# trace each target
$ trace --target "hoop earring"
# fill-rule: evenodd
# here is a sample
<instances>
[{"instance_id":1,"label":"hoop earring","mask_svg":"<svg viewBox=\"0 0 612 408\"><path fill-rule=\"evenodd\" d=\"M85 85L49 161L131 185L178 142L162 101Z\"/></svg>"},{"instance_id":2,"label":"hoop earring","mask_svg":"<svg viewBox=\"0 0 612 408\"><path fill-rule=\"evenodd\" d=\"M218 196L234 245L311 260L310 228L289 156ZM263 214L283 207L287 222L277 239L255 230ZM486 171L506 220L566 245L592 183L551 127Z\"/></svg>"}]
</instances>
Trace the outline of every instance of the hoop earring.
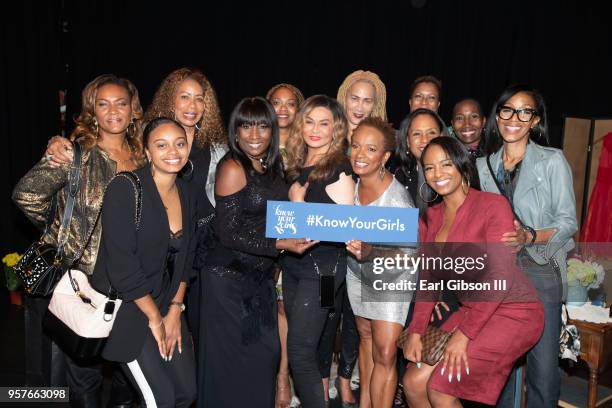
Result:
<instances>
[{"instance_id":1,"label":"hoop earring","mask_svg":"<svg viewBox=\"0 0 612 408\"><path fill-rule=\"evenodd\" d=\"M187 178L191 177L194 171L194 165L190 158L183 168L182 170L181 168L181 177L185 177ZM188 171L184 170L188 167L189 165L189 167Z\"/></svg>"},{"instance_id":2,"label":"hoop earring","mask_svg":"<svg viewBox=\"0 0 612 408\"><path fill-rule=\"evenodd\" d=\"M379 172L380 178L382 182L384 179L385 173L385 169L384 165L381 164L381 166Z\"/></svg>"},{"instance_id":3,"label":"hoop earring","mask_svg":"<svg viewBox=\"0 0 612 408\"><path fill-rule=\"evenodd\" d=\"M201 125L200 127L198 123L197 124L196 122L195 127L197 130L198 131L202 130L201 129ZM202 121L201 119L200 123Z\"/></svg>"},{"instance_id":4,"label":"hoop earring","mask_svg":"<svg viewBox=\"0 0 612 408\"><path fill-rule=\"evenodd\" d=\"M470 186L470 182L468 178L462 177L462 184L461 182L462 191L467 195L469 192ZM467 184L467 191L465 190L464 189L465 184ZM467 180L467 183L464 182Z\"/></svg>"},{"instance_id":5,"label":"hoop earring","mask_svg":"<svg viewBox=\"0 0 612 408\"><path fill-rule=\"evenodd\" d=\"M422 200L426 203L430 203L434 201L438 198L438 194L436 191L436 195L433 199L429 200L429 201L424 198L422 192L422 187L427 184L424 182L419 186L418 193L419 195Z\"/></svg>"}]
</instances>

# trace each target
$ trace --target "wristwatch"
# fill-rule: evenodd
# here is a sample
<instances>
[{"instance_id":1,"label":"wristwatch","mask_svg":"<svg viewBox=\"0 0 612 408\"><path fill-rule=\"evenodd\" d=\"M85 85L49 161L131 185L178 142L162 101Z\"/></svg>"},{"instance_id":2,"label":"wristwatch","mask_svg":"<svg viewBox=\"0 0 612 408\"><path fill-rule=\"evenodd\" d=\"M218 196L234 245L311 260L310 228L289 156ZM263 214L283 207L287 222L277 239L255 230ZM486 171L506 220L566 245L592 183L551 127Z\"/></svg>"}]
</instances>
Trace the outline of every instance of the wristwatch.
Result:
<instances>
[{"instance_id":1,"label":"wristwatch","mask_svg":"<svg viewBox=\"0 0 612 408\"><path fill-rule=\"evenodd\" d=\"M176 301L172 301L171 300L170 305L174 305L180 308L180 312L184 312L186 308L184 303Z\"/></svg>"}]
</instances>

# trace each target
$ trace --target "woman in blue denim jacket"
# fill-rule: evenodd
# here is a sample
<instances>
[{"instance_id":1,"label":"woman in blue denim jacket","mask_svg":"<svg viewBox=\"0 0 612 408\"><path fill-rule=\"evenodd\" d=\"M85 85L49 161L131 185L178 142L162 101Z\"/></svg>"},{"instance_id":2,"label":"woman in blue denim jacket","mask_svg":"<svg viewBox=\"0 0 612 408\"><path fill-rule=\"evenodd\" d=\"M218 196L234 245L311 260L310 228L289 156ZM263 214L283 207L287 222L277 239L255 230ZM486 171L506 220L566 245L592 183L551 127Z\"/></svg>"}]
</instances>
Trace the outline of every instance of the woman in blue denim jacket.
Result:
<instances>
[{"instance_id":1,"label":"woman in blue denim jacket","mask_svg":"<svg viewBox=\"0 0 612 408\"><path fill-rule=\"evenodd\" d=\"M515 230L504 234L504 243L519 247L518 256L519 265L529 277L537 290L545 309L545 325L543 334L539 341L527 355L527 407L556 407L560 390L560 378L558 365L559 339L561 320L561 305L567 290L567 271L566 260L567 252L574 247L573 235L577 230L576 212L571 170L561 150L540 145L548 143L548 134L546 106L540 93L528 86L516 85L507 88L494 105L487 123L487 133L490 156L479 158L477 164L482 191L500 193L508 198L515 213ZM509 380L497 406L513 407L514 374Z\"/></svg>"}]
</instances>

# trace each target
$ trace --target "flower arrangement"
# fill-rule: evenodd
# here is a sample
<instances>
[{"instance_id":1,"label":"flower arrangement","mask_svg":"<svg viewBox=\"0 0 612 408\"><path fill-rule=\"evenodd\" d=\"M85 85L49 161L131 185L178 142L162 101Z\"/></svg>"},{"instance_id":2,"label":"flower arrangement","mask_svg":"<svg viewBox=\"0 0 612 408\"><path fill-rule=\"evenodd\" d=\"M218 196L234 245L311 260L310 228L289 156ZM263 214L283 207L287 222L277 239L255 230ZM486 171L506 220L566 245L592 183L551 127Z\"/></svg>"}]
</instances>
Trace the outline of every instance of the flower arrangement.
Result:
<instances>
[{"instance_id":1,"label":"flower arrangement","mask_svg":"<svg viewBox=\"0 0 612 408\"><path fill-rule=\"evenodd\" d=\"M568 264L567 275L568 285L573 286L581 285L587 289L593 289L597 288L602 284L604 277L604 268L598 263L574 257L568 259L567 264Z\"/></svg>"},{"instance_id":2,"label":"flower arrangement","mask_svg":"<svg viewBox=\"0 0 612 408\"><path fill-rule=\"evenodd\" d=\"M15 272L13 268L21 258L23 256L15 252L3 256L2 261L6 277L6 286L9 291L14 291L19 287L20 283Z\"/></svg>"}]
</instances>

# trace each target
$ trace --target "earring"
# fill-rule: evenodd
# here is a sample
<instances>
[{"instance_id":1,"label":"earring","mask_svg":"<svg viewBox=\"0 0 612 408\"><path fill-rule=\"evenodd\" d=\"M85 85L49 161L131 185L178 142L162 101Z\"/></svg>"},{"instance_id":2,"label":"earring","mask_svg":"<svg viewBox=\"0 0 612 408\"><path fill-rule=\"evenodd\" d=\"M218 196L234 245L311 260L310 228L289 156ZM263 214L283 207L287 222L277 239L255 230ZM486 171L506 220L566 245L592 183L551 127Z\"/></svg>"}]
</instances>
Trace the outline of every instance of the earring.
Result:
<instances>
[{"instance_id":1,"label":"earring","mask_svg":"<svg viewBox=\"0 0 612 408\"><path fill-rule=\"evenodd\" d=\"M468 178L462 177L461 188L462 186L462 191L467 195L469 191L470 187L470 182ZM467 179L467 192L464 188Z\"/></svg>"},{"instance_id":2,"label":"earring","mask_svg":"<svg viewBox=\"0 0 612 408\"><path fill-rule=\"evenodd\" d=\"M183 168L182 170L181 168L181 177L188 178L193 174L194 168L193 161L192 163L191 159L188 159L188 161ZM186 170L188 166L189 168L190 169Z\"/></svg>"},{"instance_id":3,"label":"earring","mask_svg":"<svg viewBox=\"0 0 612 408\"><path fill-rule=\"evenodd\" d=\"M97 139L99 136L99 126L96 118L94 116L93 121L93 123L95 127L95 135Z\"/></svg>"},{"instance_id":4,"label":"earring","mask_svg":"<svg viewBox=\"0 0 612 408\"><path fill-rule=\"evenodd\" d=\"M263 170L267 170L268 165L266 161L262 158L259 159L259 160Z\"/></svg>"},{"instance_id":5,"label":"earring","mask_svg":"<svg viewBox=\"0 0 612 408\"><path fill-rule=\"evenodd\" d=\"M195 126L196 130L199 131L201 130L201 126L199 126L199 123L196 123ZM202 118L200 121L201 124L202 120Z\"/></svg>"},{"instance_id":6,"label":"earring","mask_svg":"<svg viewBox=\"0 0 612 408\"><path fill-rule=\"evenodd\" d=\"M426 203L430 203L434 201L438 198L438 194L436 191L436 195L433 199L429 200L429 201L424 198L422 192L422 187L427 184L424 181L420 186L418 190L418 193L421 199Z\"/></svg>"},{"instance_id":7,"label":"earring","mask_svg":"<svg viewBox=\"0 0 612 408\"><path fill-rule=\"evenodd\" d=\"M133 117L126 131L126 137L130 138L135 135L135 130L136 132L134 119ZM130 127L132 127L132 131L130 133Z\"/></svg>"},{"instance_id":8,"label":"earring","mask_svg":"<svg viewBox=\"0 0 612 408\"><path fill-rule=\"evenodd\" d=\"M385 180L384 179L385 172L385 168L384 165L381 164L381 165L379 173L381 181Z\"/></svg>"}]
</instances>

